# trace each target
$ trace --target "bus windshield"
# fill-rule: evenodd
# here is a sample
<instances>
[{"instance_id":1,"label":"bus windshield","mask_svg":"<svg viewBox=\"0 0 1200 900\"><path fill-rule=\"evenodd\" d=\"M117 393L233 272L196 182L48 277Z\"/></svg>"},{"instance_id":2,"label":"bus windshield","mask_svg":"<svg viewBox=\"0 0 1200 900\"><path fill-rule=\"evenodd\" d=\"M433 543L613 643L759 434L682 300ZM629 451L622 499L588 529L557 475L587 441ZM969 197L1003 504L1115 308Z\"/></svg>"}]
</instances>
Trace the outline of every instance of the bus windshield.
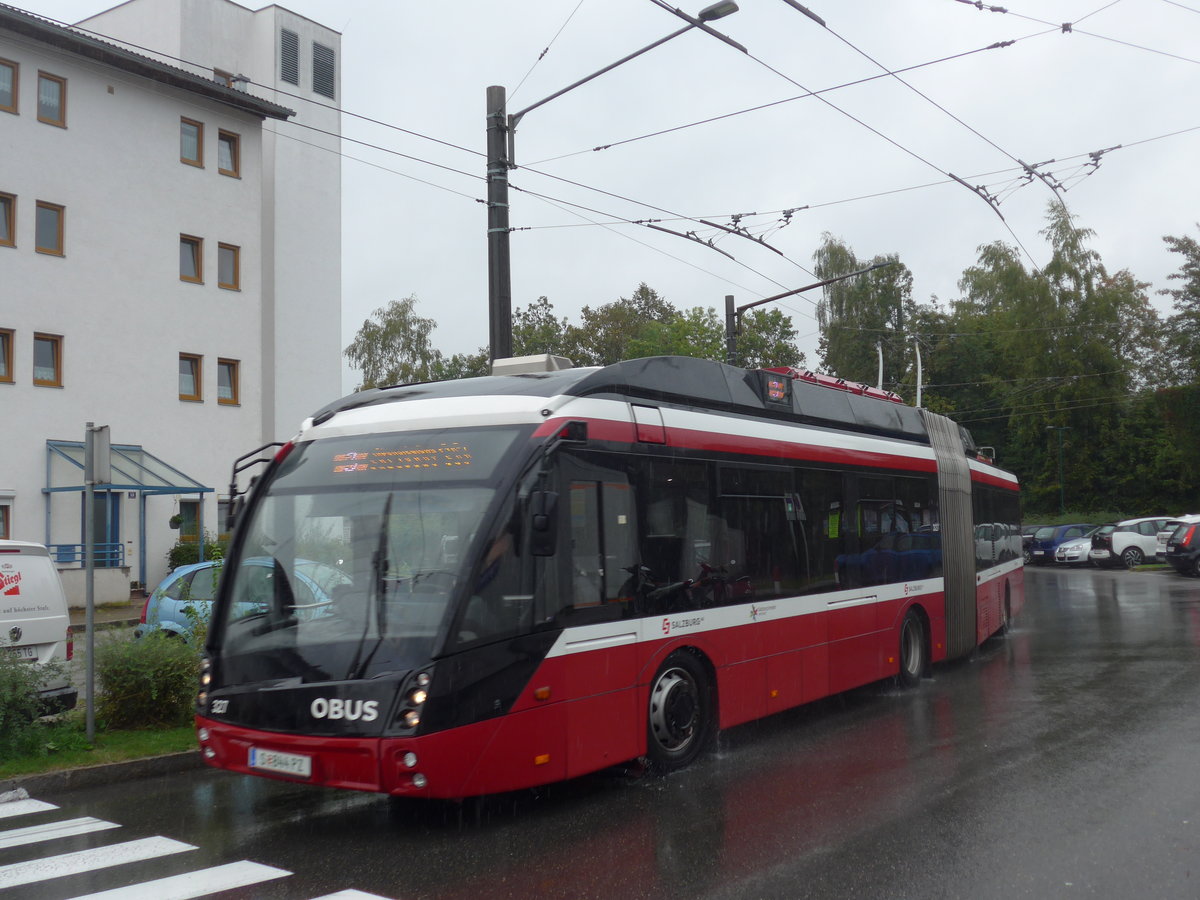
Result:
<instances>
[{"instance_id":1,"label":"bus windshield","mask_svg":"<svg viewBox=\"0 0 1200 900\"><path fill-rule=\"evenodd\" d=\"M227 685L284 681L302 683L374 678L405 671L428 660L458 582L465 577L470 548L496 495L496 473L502 459L515 449L520 429L500 428L331 438L299 445L290 452L245 518L237 556L225 565L225 599L214 627L219 629L223 679Z\"/></svg>"}]
</instances>

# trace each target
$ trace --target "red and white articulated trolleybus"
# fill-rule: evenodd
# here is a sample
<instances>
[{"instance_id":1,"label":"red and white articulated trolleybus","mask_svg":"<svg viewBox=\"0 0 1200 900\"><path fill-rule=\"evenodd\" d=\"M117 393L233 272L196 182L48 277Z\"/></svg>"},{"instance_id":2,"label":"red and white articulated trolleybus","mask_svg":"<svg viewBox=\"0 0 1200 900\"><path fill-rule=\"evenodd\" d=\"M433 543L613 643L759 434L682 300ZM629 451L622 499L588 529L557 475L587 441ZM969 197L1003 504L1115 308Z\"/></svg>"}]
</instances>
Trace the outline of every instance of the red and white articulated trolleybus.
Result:
<instances>
[{"instance_id":1,"label":"red and white articulated trolleybus","mask_svg":"<svg viewBox=\"0 0 1200 900\"><path fill-rule=\"evenodd\" d=\"M745 370L693 358L657 357L594 368L509 375L364 391L322 409L271 460L246 497L226 561L206 647L197 713L198 739L209 764L241 772L400 796L458 798L536 786L645 756L660 771L690 764L718 730L885 678L915 685L932 663L969 654L1019 612L1024 597L1017 480L977 455L967 433L954 422L853 384L822 383L808 372Z\"/></svg>"}]
</instances>

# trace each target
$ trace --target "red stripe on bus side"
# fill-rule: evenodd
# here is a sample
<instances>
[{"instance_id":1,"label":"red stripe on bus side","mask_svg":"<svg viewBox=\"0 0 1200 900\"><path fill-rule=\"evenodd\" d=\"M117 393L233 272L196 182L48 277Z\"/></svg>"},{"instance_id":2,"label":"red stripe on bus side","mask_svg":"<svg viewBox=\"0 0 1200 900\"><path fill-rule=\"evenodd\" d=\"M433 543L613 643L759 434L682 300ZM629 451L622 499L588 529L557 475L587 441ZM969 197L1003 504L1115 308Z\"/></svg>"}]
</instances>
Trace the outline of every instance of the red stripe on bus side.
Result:
<instances>
[{"instance_id":1,"label":"red stripe on bus side","mask_svg":"<svg viewBox=\"0 0 1200 900\"><path fill-rule=\"evenodd\" d=\"M841 447L796 443L780 440L667 427L667 445L675 447L713 452L738 453L777 459L787 459L830 464L845 464L932 473L936 471L936 462L931 458L921 458ZM547 421L535 431L534 437L550 437L569 421L587 422L590 438L625 443L634 443L635 433L632 423L586 418L563 418Z\"/></svg>"},{"instance_id":2,"label":"red stripe on bus side","mask_svg":"<svg viewBox=\"0 0 1200 900\"><path fill-rule=\"evenodd\" d=\"M1019 491L1019 486L1015 481L972 469L971 472L971 480L974 482L1015 491Z\"/></svg>"}]
</instances>

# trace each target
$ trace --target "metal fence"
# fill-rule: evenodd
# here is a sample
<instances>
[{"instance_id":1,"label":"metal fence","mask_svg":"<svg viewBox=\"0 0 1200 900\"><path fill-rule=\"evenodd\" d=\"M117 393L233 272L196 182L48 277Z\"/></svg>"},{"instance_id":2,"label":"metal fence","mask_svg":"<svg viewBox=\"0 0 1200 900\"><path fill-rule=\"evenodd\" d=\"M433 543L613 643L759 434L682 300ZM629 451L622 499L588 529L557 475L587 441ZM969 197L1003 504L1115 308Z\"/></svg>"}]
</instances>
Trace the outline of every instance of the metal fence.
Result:
<instances>
[{"instance_id":1,"label":"metal fence","mask_svg":"<svg viewBox=\"0 0 1200 900\"><path fill-rule=\"evenodd\" d=\"M94 545L95 550L94 565L99 568L123 567L125 563L125 545L119 541L112 543L98 543ZM50 544L49 548L54 561L59 565L71 566L76 565L81 567L85 565L85 546L81 543L76 544Z\"/></svg>"}]
</instances>

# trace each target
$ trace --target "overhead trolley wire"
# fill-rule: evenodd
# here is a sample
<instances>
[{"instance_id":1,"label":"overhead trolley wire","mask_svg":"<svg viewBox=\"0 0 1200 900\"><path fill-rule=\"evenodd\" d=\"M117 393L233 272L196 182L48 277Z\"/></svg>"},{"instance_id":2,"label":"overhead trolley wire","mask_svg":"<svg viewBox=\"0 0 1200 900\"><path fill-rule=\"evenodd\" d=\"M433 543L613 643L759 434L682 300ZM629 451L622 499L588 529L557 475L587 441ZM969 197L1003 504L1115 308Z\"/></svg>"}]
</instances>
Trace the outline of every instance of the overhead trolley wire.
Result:
<instances>
[{"instance_id":1,"label":"overhead trolley wire","mask_svg":"<svg viewBox=\"0 0 1200 900\"><path fill-rule=\"evenodd\" d=\"M536 161L531 165L539 165L589 153L602 151L747 114L827 93L887 78L891 73L883 73L866 77L766 103L624 139ZM994 43L990 45L897 69L894 73L904 73L969 56L989 50L1004 48L1026 38L1019 38L1013 41Z\"/></svg>"},{"instance_id":2,"label":"overhead trolley wire","mask_svg":"<svg viewBox=\"0 0 1200 900\"><path fill-rule=\"evenodd\" d=\"M540 62L549 52L551 48L582 6L585 0L579 0L575 7L544 49L541 52L524 76L513 90L509 94L510 101L516 95L530 75Z\"/></svg>"},{"instance_id":3,"label":"overhead trolley wire","mask_svg":"<svg viewBox=\"0 0 1200 900\"><path fill-rule=\"evenodd\" d=\"M1126 41L1098 33L1076 28L1074 22L1055 23L1008 9L1004 7L984 4L975 0L955 0L955 2L971 6L983 11L1010 15L1016 18L1048 26L1053 30L1065 34L1078 34L1155 54L1185 62L1200 65L1200 60ZM1089 13L1076 21L1081 21L1115 4L1111 3L1093 12Z\"/></svg>"}]
</instances>

